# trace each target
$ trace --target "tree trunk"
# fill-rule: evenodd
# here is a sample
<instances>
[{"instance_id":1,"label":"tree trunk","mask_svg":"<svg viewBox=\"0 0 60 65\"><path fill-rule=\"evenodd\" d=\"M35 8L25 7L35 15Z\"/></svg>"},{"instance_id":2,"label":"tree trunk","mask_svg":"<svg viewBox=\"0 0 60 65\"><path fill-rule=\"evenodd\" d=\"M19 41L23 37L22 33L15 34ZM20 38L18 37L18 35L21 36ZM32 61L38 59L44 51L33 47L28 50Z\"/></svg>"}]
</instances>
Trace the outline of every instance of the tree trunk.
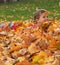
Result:
<instances>
[{"instance_id":1,"label":"tree trunk","mask_svg":"<svg viewBox=\"0 0 60 65\"><path fill-rule=\"evenodd\" d=\"M4 0L0 0L0 2L4 2Z\"/></svg>"}]
</instances>

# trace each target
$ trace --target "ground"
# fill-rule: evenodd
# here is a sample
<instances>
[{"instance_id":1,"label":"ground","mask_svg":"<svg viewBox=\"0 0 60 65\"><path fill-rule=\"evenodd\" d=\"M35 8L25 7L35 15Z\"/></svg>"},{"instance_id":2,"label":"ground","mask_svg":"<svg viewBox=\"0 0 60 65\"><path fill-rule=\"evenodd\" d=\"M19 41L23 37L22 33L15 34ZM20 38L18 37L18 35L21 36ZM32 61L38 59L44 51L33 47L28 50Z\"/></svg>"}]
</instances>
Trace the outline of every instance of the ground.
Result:
<instances>
[{"instance_id":1,"label":"ground","mask_svg":"<svg viewBox=\"0 0 60 65\"><path fill-rule=\"evenodd\" d=\"M11 3L12 2L8 3L3 4L5 3L0 3L0 20L4 20L2 21L6 20L10 20L8 21L15 20L22 20L33 19L33 15L36 10L41 9L45 9L51 12L49 15L49 18L57 17L55 18L60 19L60 1L58 0L20 0L19 2L15 2Z\"/></svg>"}]
</instances>

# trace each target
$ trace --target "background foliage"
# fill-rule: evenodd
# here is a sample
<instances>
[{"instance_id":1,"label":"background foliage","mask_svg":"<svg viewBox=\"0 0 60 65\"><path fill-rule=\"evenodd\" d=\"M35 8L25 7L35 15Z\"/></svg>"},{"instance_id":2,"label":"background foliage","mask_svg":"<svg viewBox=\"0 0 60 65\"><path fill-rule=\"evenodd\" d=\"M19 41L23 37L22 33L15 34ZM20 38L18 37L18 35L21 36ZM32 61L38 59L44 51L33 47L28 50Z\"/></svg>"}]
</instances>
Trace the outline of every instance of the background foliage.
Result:
<instances>
[{"instance_id":1,"label":"background foliage","mask_svg":"<svg viewBox=\"0 0 60 65\"><path fill-rule=\"evenodd\" d=\"M51 12L49 16L50 18L57 17L55 18L60 19L60 1L58 0L19 0L16 2L2 3L0 3L0 20L22 20L33 19L33 15L36 10L41 9L45 9Z\"/></svg>"}]
</instances>

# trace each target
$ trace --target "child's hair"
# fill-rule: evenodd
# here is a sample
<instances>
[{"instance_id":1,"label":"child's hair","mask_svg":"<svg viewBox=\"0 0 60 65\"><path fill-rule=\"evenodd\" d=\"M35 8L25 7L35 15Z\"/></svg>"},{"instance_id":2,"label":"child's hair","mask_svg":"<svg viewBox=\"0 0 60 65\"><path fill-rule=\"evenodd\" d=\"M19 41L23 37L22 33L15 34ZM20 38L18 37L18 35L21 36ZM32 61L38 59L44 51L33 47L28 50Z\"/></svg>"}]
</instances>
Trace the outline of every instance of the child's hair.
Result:
<instances>
[{"instance_id":1,"label":"child's hair","mask_svg":"<svg viewBox=\"0 0 60 65\"><path fill-rule=\"evenodd\" d=\"M34 13L34 21L37 19L39 19L41 15L45 12L47 12L47 10L43 9L42 9L38 10L38 11Z\"/></svg>"}]
</instances>

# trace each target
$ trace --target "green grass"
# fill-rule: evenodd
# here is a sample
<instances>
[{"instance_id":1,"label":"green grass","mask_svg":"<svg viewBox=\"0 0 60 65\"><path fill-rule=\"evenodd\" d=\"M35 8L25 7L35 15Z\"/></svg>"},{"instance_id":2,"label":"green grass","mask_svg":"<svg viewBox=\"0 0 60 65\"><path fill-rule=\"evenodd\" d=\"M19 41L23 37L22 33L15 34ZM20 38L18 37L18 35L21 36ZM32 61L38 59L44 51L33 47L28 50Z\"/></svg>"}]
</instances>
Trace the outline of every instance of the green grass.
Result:
<instances>
[{"instance_id":1,"label":"green grass","mask_svg":"<svg viewBox=\"0 0 60 65\"><path fill-rule=\"evenodd\" d=\"M49 0L51 1L47 0L21 0L18 2L11 3L7 3L3 4L5 3L0 3L0 20L10 20L8 21L15 20L22 20L33 19L33 14L36 10L41 9L45 9L51 12L49 15L50 18L57 17L55 18L60 19L60 11L59 0Z\"/></svg>"}]
</instances>

